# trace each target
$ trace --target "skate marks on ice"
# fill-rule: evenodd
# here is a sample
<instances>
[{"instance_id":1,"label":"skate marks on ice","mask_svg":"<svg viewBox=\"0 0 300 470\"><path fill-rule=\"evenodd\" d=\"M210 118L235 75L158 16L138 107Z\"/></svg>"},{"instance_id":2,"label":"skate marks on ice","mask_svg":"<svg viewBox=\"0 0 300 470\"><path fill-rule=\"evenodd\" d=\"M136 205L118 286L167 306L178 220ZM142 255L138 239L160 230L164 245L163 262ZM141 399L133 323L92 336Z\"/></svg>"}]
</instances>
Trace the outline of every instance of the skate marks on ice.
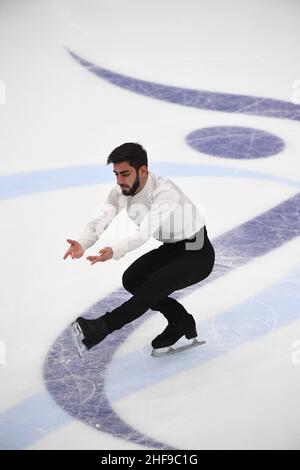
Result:
<instances>
[{"instance_id":1,"label":"skate marks on ice","mask_svg":"<svg viewBox=\"0 0 300 470\"><path fill-rule=\"evenodd\" d=\"M177 87L148 81L121 74L97 65L88 61L66 47L67 52L84 68L98 77L125 90L157 100L178 105L210 111L250 115L270 118L285 119L296 121L300 121L300 105L282 100L245 95L209 91ZM206 128L202 128L189 132L184 141L195 150L214 156L226 158L249 159L273 156L281 152L285 147L284 141L279 137L264 130L237 126L214 126Z\"/></svg>"},{"instance_id":2,"label":"skate marks on ice","mask_svg":"<svg viewBox=\"0 0 300 470\"><path fill-rule=\"evenodd\" d=\"M22 195L23 188L26 194L43 190L45 185L48 189L59 189L66 186L77 186L79 180L81 185L91 184L95 184L94 179L89 179L95 177L95 173L99 173L101 181L103 176L106 182L110 176L105 174L105 167L103 172L98 171L99 166L86 166L82 173L82 166L75 170L69 169L57 170L59 173L56 178L56 170L51 170L49 176L47 171L43 172L29 172L29 178L27 178L27 173L15 175L17 177L1 177L8 179L6 192L5 185L1 187L5 193L0 192L5 199ZM238 175L236 174L234 169L227 167L213 166L200 164L198 165L183 165L174 163L171 168L173 173L182 175L203 177L207 176L238 177L242 177L275 181L296 187L300 186L299 182L287 178L249 170L239 170ZM71 392L74 386L78 387L78 391L83 389L89 391L85 397L87 400L89 395L94 393L95 389L89 379L76 374L76 368L69 370L67 362L70 349L66 351L65 358L63 353L69 340L69 335L67 335L65 346L61 340L54 344L60 349L60 367L65 367L65 374L61 375L59 370L53 372L55 383L60 384L56 389L49 384L49 388L53 391L52 397L60 394L59 388L61 385L61 396L62 400L57 400L62 408L65 408L64 395L67 402L69 394L65 392L65 386ZM299 217L296 210L297 203L293 203L291 207L288 206L289 199L284 204L277 207L277 211L273 214L272 212L265 213L264 218L256 218L256 225L263 224L267 221L270 226L278 227L278 234L282 239L282 244L294 237L291 224L292 220L297 220ZM235 256L239 256L239 253L232 253L228 257L231 243L237 235L237 231L232 231L217 240L219 245L214 272L210 275L210 279L215 276L216 270L221 273L225 274L234 268L233 260ZM122 371L126 371L125 384L127 384L120 389L113 383L113 390L110 390L110 400L115 396L125 396L148 385L141 376L136 380L128 380L128 364L135 364L137 368L142 365L138 362L139 359L146 360L141 355L134 354L127 358L128 362L122 365L118 372L121 377ZM183 354L188 354L188 362L192 368L200 361L209 360L217 354L222 354L222 349L219 344L215 344L217 351L214 347L214 339L210 332L210 325L201 324L201 332L209 342L207 347L201 351L201 358L196 350ZM160 364L162 360L166 364L165 368L160 367L161 374L158 373L157 364L152 368L153 363L148 362L147 369L152 376L152 381L156 382L176 373L188 366L181 363L177 356L169 361L165 358L159 358ZM232 326L240 325L241 311L236 311L236 319L239 323L232 324L229 320L227 312L224 313L224 318L216 323L215 327L223 333L223 340L225 340L224 333L226 331L227 341L228 348L223 349L224 354L233 347L229 339L228 334L233 339L238 340L241 331L235 333L236 338L233 338ZM242 236L242 230L239 230L239 237L235 240L242 238L248 247L248 251L251 251L251 240L255 239L255 233L249 233L249 239L247 244L245 238L247 231ZM8 429L6 425L4 435L13 437L6 442L16 442L16 436L23 434L19 431L8 434ZM155 163L159 170L169 176L168 172L169 164L161 163ZM28 444L38 438L38 434L27 433ZM262 322L262 317L253 320L252 327L253 333L256 330L256 326ZM269 244L267 228L265 227L263 240L265 245ZM50 362L46 362L46 368L49 365L56 367L57 362L52 360L49 355ZM99 303L99 308L94 315L94 317L100 315L104 310ZM118 366L119 362L113 361L112 365L109 358L110 369ZM289 318L293 311L291 309L285 317L287 321L293 321ZM278 305L283 302L286 298L283 292L282 299L278 298ZM298 298L294 292L293 296L288 297L286 303L290 302L291 298ZM127 330L124 337L124 341L133 330ZM111 425L112 419L106 429L111 428L111 433L114 434L114 430ZM127 299L119 293L121 303ZM284 224L285 219L287 223L284 232L281 228ZM194 287L186 288L185 292L192 291ZM117 307L118 302L111 304L111 308ZM276 246L280 246L280 241L277 236ZM22 186L23 177L25 180L25 190ZM146 358L150 353L149 347L146 351ZM18 440L19 444L18 448L22 448L23 444ZM180 294L175 293L173 296L180 298ZM243 253L241 249L240 258L243 259ZM126 427L128 436L131 432ZM255 253L255 246L253 246L253 256ZM111 303L113 292L109 298ZM32 185L30 184L36 180L36 184ZM249 310L249 319L252 313ZM294 197L290 202L295 202ZM9 416L14 411L10 410ZM14 191L14 183L17 187ZM231 334L227 333L231 328ZM85 422L89 422L89 416ZM126 439L126 431L123 437ZM48 179L50 187L47 186ZM65 385L60 383L65 381ZM79 398L77 403L81 403ZM12 423L11 418L8 422ZM42 424L39 428L43 429ZM248 337L245 331L245 337ZM105 402L108 407L109 403ZM102 426L101 430L105 431ZM83 179L79 178L83 175ZM72 344L72 352L74 348ZM72 381L69 377L73 377ZM45 422L49 422L46 418ZM96 167L97 172L94 171ZM214 239L213 243L216 244Z\"/></svg>"},{"instance_id":3,"label":"skate marks on ice","mask_svg":"<svg viewBox=\"0 0 300 470\"><path fill-rule=\"evenodd\" d=\"M128 335L132 332L133 326L128 324L124 328L107 337L104 342L84 354L80 360L78 353L74 345L70 328L66 329L54 344L48 354L44 369L44 377L47 389L58 405L75 418L80 420L98 430L135 443L141 446L157 449L172 449L172 447L142 434L122 420L115 412L106 395L105 384L105 373L115 351ZM113 293L113 306L110 295L83 315L90 318L99 316L99 310L112 308L124 301L124 291L121 289Z\"/></svg>"},{"instance_id":4,"label":"skate marks on ice","mask_svg":"<svg viewBox=\"0 0 300 470\"><path fill-rule=\"evenodd\" d=\"M70 336L70 328L67 328L53 345L46 359L44 371L46 385L51 395L62 408L73 416L100 430L121 438L146 446L165 449L171 447L144 435L127 424L116 414L106 394L105 377L109 366L114 367L113 356L117 349L137 327L149 317L150 311L141 318L108 336L104 341L90 351L80 361ZM161 380L175 373L191 368L203 361L207 361L224 354L246 342L252 341L274 330L274 319L269 310L253 313L251 302L239 305L234 309L215 317L215 328L224 332L221 338L215 338L211 330L211 322L198 323L198 329L207 341L207 345L202 348L186 351L175 357L160 358L158 362L150 356L150 344L146 355L140 356L133 354L125 359L120 368L122 359L118 359L118 393L123 396L140 388L147 386L157 379ZM190 293L219 278L231 271L267 253L300 235L300 218L298 212L300 201L300 194L295 196L248 222L212 240L216 253L216 263L213 271L209 277L200 283L173 294L175 299ZM119 289L97 303L83 314L88 318L94 318L126 301L131 296L123 289ZM290 307L288 315L285 308L277 312L277 328L299 319L298 309ZM289 285L283 282L275 291L282 304L287 294L289 302L291 297L287 290L282 293L282 289L288 289ZM267 302L272 303L274 296L274 286L263 294L267 296ZM138 365L143 368L143 373L136 378L139 369ZM91 396L91 383L95 384ZM244 322L241 326L241 316ZM237 325L242 327L239 331ZM189 355L188 359L183 355Z\"/></svg>"},{"instance_id":5,"label":"skate marks on ice","mask_svg":"<svg viewBox=\"0 0 300 470\"><path fill-rule=\"evenodd\" d=\"M112 403L130 396L137 392L159 383L178 374L191 370L216 359L221 358L238 348L264 337L279 329L299 320L300 292L299 288L300 264L287 278L283 278L264 290L260 291L258 295L236 305L209 319L197 322L197 328L202 337L206 339L206 344L198 350L196 348L173 357L167 356L157 359L149 360L149 346L145 346L142 350L132 352L115 357L106 372L107 394ZM179 292L173 297L180 298ZM145 335L145 329L141 334Z\"/></svg>"},{"instance_id":6,"label":"skate marks on ice","mask_svg":"<svg viewBox=\"0 0 300 470\"><path fill-rule=\"evenodd\" d=\"M84 59L66 47L69 54L82 66L88 71L118 87L150 98L180 105L187 107L191 107L211 111L219 111L229 113L237 113L300 121L300 106L287 101L253 96L206 91L184 88L161 84L139 79L117 73L105 68L92 63ZM268 148L272 143L269 140Z\"/></svg>"},{"instance_id":7,"label":"skate marks on ice","mask_svg":"<svg viewBox=\"0 0 300 470\"><path fill-rule=\"evenodd\" d=\"M114 352L140 324L150 316L148 312L143 317L111 335L102 343L93 349L85 356L83 361L79 361L70 339L69 330L66 330L52 347L45 364L45 380L49 391L59 405L73 416L100 430L144 446L167 449L171 447L146 436L122 420L114 411L106 394L105 381L106 370L111 363ZM275 207L213 240L216 253L216 264L210 276L198 286L192 286L174 294L177 299L197 289L258 257L264 255L300 235L300 220L298 210L300 199L300 192ZM119 86L158 99L209 110L251 114L285 119L300 120L300 107L283 101L217 93L202 92L195 90L186 90L158 85L125 77L95 66L72 54L77 60L89 70ZM145 387L159 376L163 378L180 370L185 370L200 362L222 355L238 346L268 333L274 329L274 318L267 315L254 316L250 314L245 316L244 328L234 336L223 335L221 342L212 342L198 354L197 350L184 353L189 355L189 361L175 360L171 357L160 358L159 365L149 357L143 360L144 374L139 378ZM124 302L128 297L124 289L119 289L84 313L88 318L94 318ZM215 317L217 322L230 332L233 324L240 319L242 306ZM119 392L124 396L129 378L136 370L126 356L127 366L122 369L124 376L119 375ZM277 328L300 318L295 309L290 309L289 313L277 318ZM201 333L206 331L208 339L210 325L200 324ZM88 383L94 384L92 395ZM255 154L248 154L249 158L256 158ZM272 299L275 294L272 288ZM137 380L135 376L135 389ZM89 378L90 383L84 379Z\"/></svg>"}]
</instances>

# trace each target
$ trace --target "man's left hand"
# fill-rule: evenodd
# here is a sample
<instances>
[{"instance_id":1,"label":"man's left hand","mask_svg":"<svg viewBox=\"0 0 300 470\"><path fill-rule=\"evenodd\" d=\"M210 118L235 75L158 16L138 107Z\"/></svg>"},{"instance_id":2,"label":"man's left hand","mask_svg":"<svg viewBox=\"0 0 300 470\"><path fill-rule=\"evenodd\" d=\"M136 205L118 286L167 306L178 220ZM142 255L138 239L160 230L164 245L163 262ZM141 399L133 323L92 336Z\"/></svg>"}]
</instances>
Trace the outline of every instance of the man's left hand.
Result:
<instances>
[{"instance_id":1,"label":"man's left hand","mask_svg":"<svg viewBox=\"0 0 300 470\"><path fill-rule=\"evenodd\" d=\"M111 247L105 247L99 251L100 255L98 256L88 256L87 259L88 260L91 262L91 265L101 261L101 262L106 261L112 258L113 256L113 251Z\"/></svg>"}]
</instances>

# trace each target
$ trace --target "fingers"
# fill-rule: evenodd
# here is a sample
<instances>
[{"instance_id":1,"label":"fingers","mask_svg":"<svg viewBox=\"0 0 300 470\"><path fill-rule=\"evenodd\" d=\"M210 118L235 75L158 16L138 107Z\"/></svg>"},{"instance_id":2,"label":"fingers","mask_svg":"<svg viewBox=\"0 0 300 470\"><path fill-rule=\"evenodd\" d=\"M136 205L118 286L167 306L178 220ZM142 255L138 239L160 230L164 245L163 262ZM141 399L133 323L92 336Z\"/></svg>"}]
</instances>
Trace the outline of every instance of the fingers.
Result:
<instances>
[{"instance_id":1,"label":"fingers","mask_svg":"<svg viewBox=\"0 0 300 470\"><path fill-rule=\"evenodd\" d=\"M73 252L68 250L65 254L63 258L64 260L69 256L71 256L72 259L77 258L77 257Z\"/></svg>"},{"instance_id":2,"label":"fingers","mask_svg":"<svg viewBox=\"0 0 300 470\"><path fill-rule=\"evenodd\" d=\"M105 247L99 251L100 255L96 256L88 256L86 259L90 261L92 265L98 262L103 262L109 260L112 256L112 251L110 247Z\"/></svg>"},{"instance_id":3,"label":"fingers","mask_svg":"<svg viewBox=\"0 0 300 470\"><path fill-rule=\"evenodd\" d=\"M91 265L92 265L100 261L103 261L100 256L89 256L88 258L87 256L87 261L88 259L91 263Z\"/></svg>"},{"instance_id":4,"label":"fingers","mask_svg":"<svg viewBox=\"0 0 300 470\"><path fill-rule=\"evenodd\" d=\"M72 259L78 258L80 257L78 253L73 249L75 248L71 246L67 251L64 256L63 258L64 260L69 256L71 256Z\"/></svg>"},{"instance_id":5,"label":"fingers","mask_svg":"<svg viewBox=\"0 0 300 470\"><path fill-rule=\"evenodd\" d=\"M86 258L90 261L94 261L100 257L96 256L89 256Z\"/></svg>"},{"instance_id":6,"label":"fingers","mask_svg":"<svg viewBox=\"0 0 300 470\"><path fill-rule=\"evenodd\" d=\"M73 257L72 258L72 259L80 257L79 255L78 257L78 247L80 246L76 240L70 239L65 240L71 245L69 249L66 252L63 258L64 260L69 256Z\"/></svg>"},{"instance_id":7,"label":"fingers","mask_svg":"<svg viewBox=\"0 0 300 470\"><path fill-rule=\"evenodd\" d=\"M70 254L71 256L71 253L70 249L68 250L67 251L64 256L63 259L65 260Z\"/></svg>"},{"instance_id":8,"label":"fingers","mask_svg":"<svg viewBox=\"0 0 300 470\"><path fill-rule=\"evenodd\" d=\"M71 246L66 252L63 258L64 261L69 255L71 255L73 259L72 252L72 243L73 245L74 240L68 239L66 241L71 244Z\"/></svg>"}]
</instances>

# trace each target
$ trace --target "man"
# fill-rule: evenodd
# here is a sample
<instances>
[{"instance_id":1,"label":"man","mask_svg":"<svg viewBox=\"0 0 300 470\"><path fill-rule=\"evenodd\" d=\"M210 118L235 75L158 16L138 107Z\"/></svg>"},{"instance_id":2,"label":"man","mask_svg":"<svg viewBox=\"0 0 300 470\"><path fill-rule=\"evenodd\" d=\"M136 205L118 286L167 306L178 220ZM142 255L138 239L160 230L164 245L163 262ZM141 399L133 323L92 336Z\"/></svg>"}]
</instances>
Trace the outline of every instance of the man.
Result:
<instances>
[{"instance_id":1,"label":"man","mask_svg":"<svg viewBox=\"0 0 300 470\"><path fill-rule=\"evenodd\" d=\"M112 258L118 260L127 253L139 247L152 236L163 243L159 247L148 252L132 263L123 274L122 280L124 288L132 294L131 298L113 310L91 321L80 316L72 326L74 335L79 354L90 349L99 343L109 334L139 317L149 309L160 311L168 321L168 325L163 332L152 341L152 355L161 355L175 351L174 346L180 338L185 337L194 341L176 350L199 345L204 343L197 341L196 325L194 319L179 302L169 296L172 292L179 290L205 279L212 271L215 259L214 249L208 237L203 215L178 186L171 181L156 175L148 170L147 153L141 145L136 143L125 143L112 151L107 160L107 164L112 164L118 183L110 192L97 217L88 224L77 241L68 239L70 246L64 257L80 258L86 249L92 246L122 209L126 209L129 216L138 226L134 234L124 237L121 230L117 241L99 250L99 255L86 257L92 264L105 261Z\"/></svg>"}]
</instances>

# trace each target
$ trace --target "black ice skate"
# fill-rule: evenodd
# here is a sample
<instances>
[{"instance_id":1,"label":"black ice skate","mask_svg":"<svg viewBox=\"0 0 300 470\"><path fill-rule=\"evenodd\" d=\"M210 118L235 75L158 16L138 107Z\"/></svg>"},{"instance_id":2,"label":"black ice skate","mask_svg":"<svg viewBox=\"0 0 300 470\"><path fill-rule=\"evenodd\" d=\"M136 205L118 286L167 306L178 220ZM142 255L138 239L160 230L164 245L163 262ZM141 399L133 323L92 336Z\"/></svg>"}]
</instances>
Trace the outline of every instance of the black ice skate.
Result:
<instances>
[{"instance_id":1,"label":"black ice skate","mask_svg":"<svg viewBox=\"0 0 300 470\"><path fill-rule=\"evenodd\" d=\"M197 332L195 322L191 314L188 319L183 322L179 323L170 323L163 332L154 339L151 344L153 348L151 355L157 357L164 356L205 344L205 341L198 341L197 336ZM190 341L183 344L175 344L183 337Z\"/></svg>"},{"instance_id":2,"label":"black ice skate","mask_svg":"<svg viewBox=\"0 0 300 470\"><path fill-rule=\"evenodd\" d=\"M98 319L92 320L88 320L82 317L78 317L76 322L72 323L71 327L72 335L76 348L80 357L82 357L84 353L102 341L109 333L108 329L103 318L99 317Z\"/></svg>"}]
</instances>

